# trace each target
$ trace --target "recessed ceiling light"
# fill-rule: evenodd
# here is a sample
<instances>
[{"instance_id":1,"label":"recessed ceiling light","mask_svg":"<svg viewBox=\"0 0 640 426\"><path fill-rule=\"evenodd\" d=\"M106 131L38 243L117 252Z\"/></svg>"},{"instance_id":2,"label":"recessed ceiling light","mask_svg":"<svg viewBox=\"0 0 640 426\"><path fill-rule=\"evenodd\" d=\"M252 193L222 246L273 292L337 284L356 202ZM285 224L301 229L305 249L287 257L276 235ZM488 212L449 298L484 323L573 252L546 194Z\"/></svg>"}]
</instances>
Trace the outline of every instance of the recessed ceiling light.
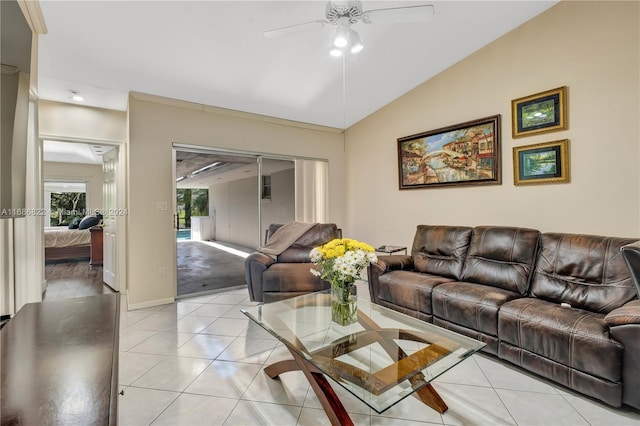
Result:
<instances>
[{"instance_id":1,"label":"recessed ceiling light","mask_svg":"<svg viewBox=\"0 0 640 426\"><path fill-rule=\"evenodd\" d=\"M71 99L77 102L84 102L84 97L80 95L80 93L76 90L70 90L71 95Z\"/></svg>"}]
</instances>

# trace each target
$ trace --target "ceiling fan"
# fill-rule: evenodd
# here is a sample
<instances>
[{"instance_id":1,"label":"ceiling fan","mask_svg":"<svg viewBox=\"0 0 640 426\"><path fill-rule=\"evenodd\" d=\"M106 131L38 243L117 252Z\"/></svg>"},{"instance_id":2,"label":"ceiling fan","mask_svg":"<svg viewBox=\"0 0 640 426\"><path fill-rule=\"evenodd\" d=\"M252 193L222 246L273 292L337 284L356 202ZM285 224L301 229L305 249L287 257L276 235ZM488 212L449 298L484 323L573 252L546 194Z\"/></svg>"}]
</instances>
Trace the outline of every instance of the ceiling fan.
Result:
<instances>
[{"instance_id":1,"label":"ceiling fan","mask_svg":"<svg viewBox=\"0 0 640 426\"><path fill-rule=\"evenodd\" d=\"M350 27L359 22L366 24L379 23L394 23L423 22L428 20L435 14L435 7L431 4L417 4L406 6L376 9L363 10L361 1L327 1L325 19L315 20L270 30L263 32L264 37L272 39L286 36L300 32L324 27L331 24L337 28L333 43L336 49L331 51L332 56L342 56L342 50L348 47L352 53L357 53L362 50L364 46L361 42L358 33Z\"/></svg>"}]
</instances>

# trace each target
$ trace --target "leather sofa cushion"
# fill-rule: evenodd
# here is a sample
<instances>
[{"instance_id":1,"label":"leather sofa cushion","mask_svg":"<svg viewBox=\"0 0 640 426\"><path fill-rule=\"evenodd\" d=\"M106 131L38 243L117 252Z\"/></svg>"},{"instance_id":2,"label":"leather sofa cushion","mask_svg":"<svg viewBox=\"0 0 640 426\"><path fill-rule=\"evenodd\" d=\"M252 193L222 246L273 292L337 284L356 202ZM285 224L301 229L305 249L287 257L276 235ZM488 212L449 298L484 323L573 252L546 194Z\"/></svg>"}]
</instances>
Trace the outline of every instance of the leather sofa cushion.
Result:
<instances>
[{"instance_id":1,"label":"leather sofa cushion","mask_svg":"<svg viewBox=\"0 0 640 426\"><path fill-rule=\"evenodd\" d=\"M262 278L263 292L310 292L319 291L324 288L328 288L329 284L327 284L318 277L311 275L310 270L313 265L312 263L291 263L285 264L279 263L275 263L263 272Z\"/></svg>"},{"instance_id":2,"label":"leather sofa cushion","mask_svg":"<svg viewBox=\"0 0 640 426\"><path fill-rule=\"evenodd\" d=\"M451 323L437 317L433 317L433 324L445 329L467 336L471 338L485 343L487 345L480 350L486 353L490 353L494 355L498 355L499 337L489 335L470 328Z\"/></svg>"},{"instance_id":3,"label":"leather sofa cushion","mask_svg":"<svg viewBox=\"0 0 640 426\"><path fill-rule=\"evenodd\" d=\"M412 247L412 255L414 262L414 266L416 271L455 279L459 280L466 254L468 249L471 236L472 228L468 227L418 225Z\"/></svg>"},{"instance_id":4,"label":"leather sofa cushion","mask_svg":"<svg viewBox=\"0 0 640 426\"><path fill-rule=\"evenodd\" d=\"M309 253L314 247L322 245L336 238L340 238L341 233L336 224L330 223L318 223L310 229L293 243L290 247L282 252L277 258L278 263L282 262L285 263L310 262Z\"/></svg>"},{"instance_id":5,"label":"leather sofa cushion","mask_svg":"<svg viewBox=\"0 0 640 426\"><path fill-rule=\"evenodd\" d=\"M540 251L532 279L531 288L531 296L556 303L566 302L573 307L595 312L608 313L636 297L636 291L620 250L622 246L631 243L633 239L557 233L542 234Z\"/></svg>"},{"instance_id":6,"label":"leather sofa cushion","mask_svg":"<svg viewBox=\"0 0 640 426\"><path fill-rule=\"evenodd\" d=\"M604 315L579 309L567 308L542 300L530 298L525 298L505 303L500 310L498 317L500 340L559 363L583 372L614 382L620 382L623 346L610 337L609 328L604 321Z\"/></svg>"},{"instance_id":7,"label":"leather sofa cushion","mask_svg":"<svg viewBox=\"0 0 640 426\"><path fill-rule=\"evenodd\" d=\"M502 359L524 368L538 375L548 378L573 390L598 399L614 407L620 407L623 387L620 382L612 382L572 368L555 361L502 341L499 344L498 356ZM627 383L623 384L626 390Z\"/></svg>"},{"instance_id":8,"label":"leather sofa cushion","mask_svg":"<svg viewBox=\"0 0 640 426\"><path fill-rule=\"evenodd\" d=\"M529 279L535 260L540 235L539 231L531 229L507 227L482 226L474 228L468 253L464 266L461 280L471 282L483 284L495 287L525 295L528 291Z\"/></svg>"},{"instance_id":9,"label":"leather sofa cushion","mask_svg":"<svg viewBox=\"0 0 640 426\"><path fill-rule=\"evenodd\" d=\"M381 300L409 309L427 314L431 314L431 299L432 289L436 286L442 283L452 281L452 279L426 274L417 273L408 271L397 270L385 274L379 277L379 291L378 296Z\"/></svg>"},{"instance_id":10,"label":"leather sofa cushion","mask_svg":"<svg viewBox=\"0 0 640 426\"><path fill-rule=\"evenodd\" d=\"M523 296L515 292L479 284L464 282L451 282L438 285L432 290L433 315L449 322L494 336L498 336L498 310L505 303Z\"/></svg>"}]
</instances>

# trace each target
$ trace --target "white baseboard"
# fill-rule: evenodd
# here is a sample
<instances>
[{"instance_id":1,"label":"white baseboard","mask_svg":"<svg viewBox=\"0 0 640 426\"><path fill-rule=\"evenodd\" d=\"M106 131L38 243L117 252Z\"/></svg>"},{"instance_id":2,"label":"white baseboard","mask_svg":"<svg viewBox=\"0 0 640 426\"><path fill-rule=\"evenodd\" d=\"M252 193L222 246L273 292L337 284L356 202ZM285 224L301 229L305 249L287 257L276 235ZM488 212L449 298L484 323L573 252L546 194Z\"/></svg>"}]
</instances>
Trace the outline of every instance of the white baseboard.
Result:
<instances>
[{"instance_id":1,"label":"white baseboard","mask_svg":"<svg viewBox=\"0 0 640 426\"><path fill-rule=\"evenodd\" d=\"M140 303L133 304L127 303L127 308L129 311L139 309L148 308L161 305L170 304L174 302L175 298L165 298L163 299L158 299Z\"/></svg>"}]
</instances>

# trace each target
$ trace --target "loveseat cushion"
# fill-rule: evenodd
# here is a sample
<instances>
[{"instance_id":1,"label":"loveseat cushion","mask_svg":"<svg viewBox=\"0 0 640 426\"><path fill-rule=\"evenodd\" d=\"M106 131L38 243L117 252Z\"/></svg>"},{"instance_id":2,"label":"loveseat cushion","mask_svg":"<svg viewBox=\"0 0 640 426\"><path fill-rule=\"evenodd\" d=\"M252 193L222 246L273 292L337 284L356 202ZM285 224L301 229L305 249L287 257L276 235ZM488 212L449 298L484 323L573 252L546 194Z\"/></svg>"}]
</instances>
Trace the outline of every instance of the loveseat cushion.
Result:
<instances>
[{"instance_id":1,"label":"loveseat cushion","mask_svg":"<svg viewBox=\"0 0 640 426\"><path fill-rule=\"evenodd\" d=\"M474 228L468 253L463 269L461 281L467 281L495 287L525 295L528 291L530 275L535 261L540 234L539 230L511 227L481 226Z\"/></svg>"},{"instance_id":2,"label":"loveseat cushion","mask_svg":"<svg viewBox=\"0 0 640 426\"><path fill-rule=\"evenodd\" d=\"M572 307L605 314L621 306L636 297L636 292L626 265L620 251L621 247L634 241L634 239L573 234L544 233L541 239L541 247L531 283L531 296L555 303L568 303Z\"/></svg>"},{"instance_id":3,"label":"loveseat cushion","mask_svg":"<svg viewBox=\"0 0 640 426\"><path fill-rule=\"evenodd\" d=\"M498 311L504 303L522 297L519 293L490 286L465 282L452 282L440 284L432 290L432 299L433 315L449 322L494 336L498 336Z\"/></svg>"},{"instance_id":4,"label":"loveseat cushion","mask_svg":"<svg viewBox=\"0 0 640 426\"><path fill-rule=\"evenodd\" d=\"M452 279L429 274L417 273L408 271L396 270L380 276L378 294L379 299L392 304L427 314L431 315L432 298L431 294L434 287L445 282L453 281Z\"/></svg>"},{"instance_id":5,"label":"loveseat cushion","mask_svg":"<svg viewBox=\"0 0 640 426\"><path fill-rule=\"evenodd\" d=\"M286 264L280 263L274 263L262 273L262 292L305 292L307 293L329 288L329 284L317 277L311 274L310 270L313 265L312 263L290 263Z\"/></svg>"},{"instance_id":6,"label":"loveseat cushion","mask_svg":"<svg viewBox=\"0 0 640 426\"><path fill-rule=\"evenodd\" d=\"M604 320L604 315L579 309L561 307L560 305L533 298L523 298L506 303L501 307L498 317L500 340L559 363L600 378L615 382L620 382L623 346L609 336L609 329Z\"/></svg>"},{"instance_id":7,"label":"loveseat cushion","mask_svg":"<svg viewBox=\"0 0 640 426\"><path fill-rule=\"evenodd\" d=\"M462 269L469 245L472 231L471 227L418 225L413 242L411 254L414 262L415 271L459 280Z\"/></svg>"}]
</instances>

